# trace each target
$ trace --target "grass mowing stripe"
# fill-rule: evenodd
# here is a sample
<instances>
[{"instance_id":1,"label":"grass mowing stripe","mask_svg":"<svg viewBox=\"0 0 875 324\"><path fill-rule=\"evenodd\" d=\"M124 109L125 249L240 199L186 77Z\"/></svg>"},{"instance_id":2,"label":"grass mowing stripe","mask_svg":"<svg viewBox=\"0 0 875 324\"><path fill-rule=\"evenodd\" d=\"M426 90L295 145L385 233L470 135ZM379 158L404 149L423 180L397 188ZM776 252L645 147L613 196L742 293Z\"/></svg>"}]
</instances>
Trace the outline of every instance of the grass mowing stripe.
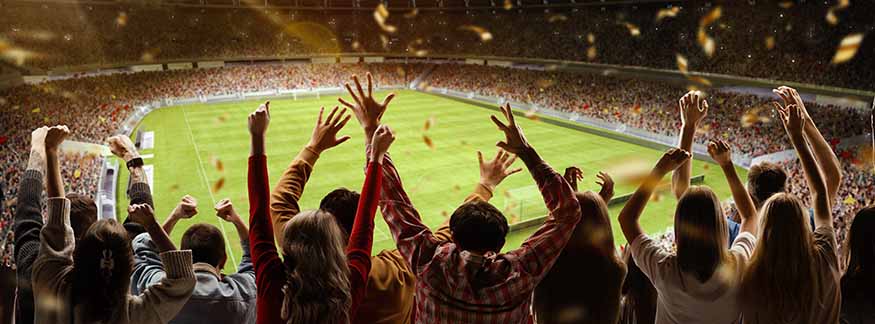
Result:
<instances>
[{"instance_id":1,"label":"grass mowing stripe","mask_svg":"<svg viewBox=\"0 0 875 324\"><path fill-rule=\"evenodd\" d=\"M194 138L187 116L186 108L182 107L183 116L190 140L194 148L201 176L203 183L209 194L211 201L211 206L215 206L216 201L203 166L203 162L200 156L200 151L197 143ZM224 221L218 221L224 240L228 243L229 239L224 226ZM226 247L233 265L237 263L233 250L227 243L226 243Z\"/></svg>"}]
</instances>

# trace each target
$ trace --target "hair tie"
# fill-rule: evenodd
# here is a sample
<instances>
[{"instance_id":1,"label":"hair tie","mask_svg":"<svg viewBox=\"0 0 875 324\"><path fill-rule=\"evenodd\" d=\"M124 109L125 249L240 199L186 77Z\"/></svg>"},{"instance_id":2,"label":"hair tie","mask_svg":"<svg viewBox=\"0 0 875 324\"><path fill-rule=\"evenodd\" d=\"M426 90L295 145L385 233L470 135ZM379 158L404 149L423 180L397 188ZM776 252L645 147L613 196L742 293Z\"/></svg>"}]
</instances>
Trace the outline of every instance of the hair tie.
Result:
<instances>
[{"instance_id":1,"label":"hair tie","mask_svg":"<svg viewBox=\"0 0 875 324\"><path fill-rule=\"evenodd\" d=\"M113 252L109 249L105 249L101 252L103 256L101 260L100 267L101 271L103 271L105 276L111 276L114 265L114 259L112 258Z\"/></svg>"}]
</instances>

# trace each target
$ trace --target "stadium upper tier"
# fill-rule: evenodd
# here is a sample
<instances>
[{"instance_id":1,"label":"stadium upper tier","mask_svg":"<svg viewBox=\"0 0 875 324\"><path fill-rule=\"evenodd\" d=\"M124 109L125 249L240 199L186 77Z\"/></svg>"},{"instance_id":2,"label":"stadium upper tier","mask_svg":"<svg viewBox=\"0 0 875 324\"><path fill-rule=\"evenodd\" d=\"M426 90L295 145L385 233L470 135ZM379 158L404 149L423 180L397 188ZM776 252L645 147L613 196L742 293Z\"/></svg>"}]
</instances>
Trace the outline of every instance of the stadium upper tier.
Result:
<instances>
[{"instance_id":1,"label":"stadium upper tier","mask_svg":"<svg viewBox=\"0 0 875 324\"><path fill-rule=\"evenodd\" d=\"M833 11L835 20L825 18L830 8L822 2L792 3L786 8L773 1L729 1L717 6L704 6L697 2L621 3L545 9L532 6L531 1L510 2L512 9L422 10L400 9L411 5L391 4L383 25L374 20L377 2L354 2L350 10L319 10L321 5L302 1L269 4L298 7L294 9L232 5L219 8L163 5L149 6L94 3L85 4L31 3L5 2L0 7L0 46L5 60L42 70L90 64L128 64L186 59L237 59L255 57L282 58L300 55L368 52L414 56L467 55L556 59L671 69L678 69L677 54L684 55L689 70L870 90L875 83L872 73L875 61L862 58L875 52L871 37L843 47L857 49L858 56L840 64L831 63L841 41L848 35L871 32L875 27L871 17L873 3L856 1L848 8ZM713 55L709 57L703 48L713 40ZM320 1L322 6L344 6Z\"/></svg>"}]
</instances>

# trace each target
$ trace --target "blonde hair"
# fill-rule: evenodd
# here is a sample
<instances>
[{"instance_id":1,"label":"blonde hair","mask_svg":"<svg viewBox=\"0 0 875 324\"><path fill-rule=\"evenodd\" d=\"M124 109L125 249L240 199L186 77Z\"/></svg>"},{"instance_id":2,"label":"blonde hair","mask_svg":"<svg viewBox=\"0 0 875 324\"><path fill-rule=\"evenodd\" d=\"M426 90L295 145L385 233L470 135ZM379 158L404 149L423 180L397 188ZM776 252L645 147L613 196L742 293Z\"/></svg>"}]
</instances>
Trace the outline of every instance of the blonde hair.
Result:
<instances>
[{"instance_id":1,"label":"blonde hair","mask_svg":"<svg viewBox=\"0 0 875 324\"><path fill-rule=\"evenodd\" d=\"M325 323L350 323L349 311L352 299L350 290L349 271L345 254L344 235L331 214L323 211L308 211L295 216L286 225L283 231L283 244L282 248L287 277L286 284L283 288L284 298L281 315L288 323L312 324Z\"/></svg>"},{"instance_id":2,"label":"blonde hair","mask_svg":"<svg viewBox=\"0 0 875 324\"><path fill-rule=\"evenodd\" d=\"M811 306L811 301L820 300L822 294L817 282L815 263L815 248L808 216L805 212L801 201L791 194L777 193L765 202L760 212L761 223L758 241L744 275L741 288L740 301L745 318L760 323L794 323L807 321L815 310Z\"/></svg>"},{"instance_id":3,"label":"blonde hair","mask_svg":"<svg viewBox=\"0 0 875 324\"><path fill-rule=\"evenodd\" d=\"M714 192L710 188L703 186L693 186L688 189L680 199L676 208L674 220L678 267L685 273L693 274L700 282L704 282L711 278L718 269L728 258L728 245L727 240L728 230L719 200Z\"/></svg>"}]
</instances>

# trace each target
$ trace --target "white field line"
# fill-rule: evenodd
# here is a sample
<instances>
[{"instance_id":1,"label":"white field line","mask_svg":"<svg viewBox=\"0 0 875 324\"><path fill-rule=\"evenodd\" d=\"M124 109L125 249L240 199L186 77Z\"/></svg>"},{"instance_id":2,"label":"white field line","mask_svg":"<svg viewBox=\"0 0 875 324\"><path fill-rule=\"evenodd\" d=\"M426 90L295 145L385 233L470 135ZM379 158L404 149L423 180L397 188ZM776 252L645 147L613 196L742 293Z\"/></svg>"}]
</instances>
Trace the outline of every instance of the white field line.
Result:
<instances>
[{"instance_id":1,"label":"white field line","mask_svg":"<svg viewBox=\"0 0 875 324\"><path fill-rule=\"evenodd\" d=\"M191 142L194 147L197 159L202 181L210 196L211 202L210 208L215 205L216 201L211 189L200 155L199 147L194 139L193 135L187 116L186 108L184 106L182 109L187 130ZM226 249L236 270L237 261L230 246L231 245L226 243ZM223 223L220 219L219 223L225 242L230 242Z\"/></svg>"}]
</instances>

